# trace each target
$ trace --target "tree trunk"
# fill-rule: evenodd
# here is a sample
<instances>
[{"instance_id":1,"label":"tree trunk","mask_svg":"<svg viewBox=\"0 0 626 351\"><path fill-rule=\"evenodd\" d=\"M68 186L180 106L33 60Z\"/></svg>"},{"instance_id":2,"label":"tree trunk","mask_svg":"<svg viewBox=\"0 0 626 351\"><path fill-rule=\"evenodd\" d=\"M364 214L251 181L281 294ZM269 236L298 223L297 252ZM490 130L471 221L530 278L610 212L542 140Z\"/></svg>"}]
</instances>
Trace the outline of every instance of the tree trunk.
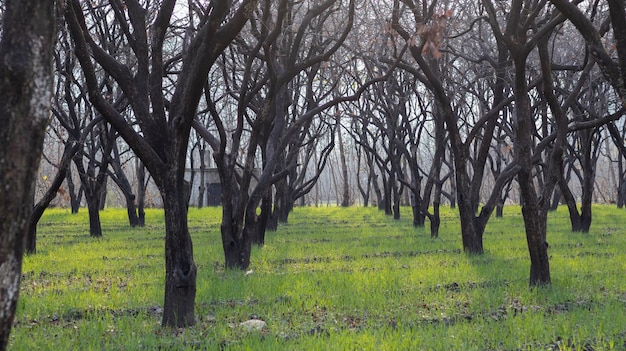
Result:
<instances>
[{"instance_id":1,"label":"tree trunk","mask_svg":"<svg viewBox=\"0 0 626 351\"><path fill-rule=\"evenodd\" d=\"M503 216L503 212L504 202L499 200L496 206L496 217L498 218L502 218Z\"/></svg>"},{"instance_id":2,"label":"tree trunk","mask_svg":"<svg viewBox=\"0 0 626 351\"><path fill-rule=\"evenodd\" d=\"M533 286L550 284L550 276L549 263L547 251L548 245L546 241L547 211L547 205L544 211L541 205L535 189L532 172L532 137L534 120L531 114L530 100L526 88L526 56L513 55L515 63L515 83L514 90L517 116L515 142L516 158L520 167L518 178L522 203L522 211L527 241L531 262L529 284Z\"/></svg>"},{"instance_id":3,"label":"tree trunk","mask_svg":"<svg viewBox=\"0 0 626 351\"><path fill-rule=\"evenodd\" d=\"M100 217L99 213L100 211L100 206L99 202L100 196L96 195L96 196L86 194L86 199L88 210L90 233L90 237L102 237L102 233Z\"/></svg>"},{"instance_id":4,"label":"tree trunk","mask_svg":"<svg viewBox=\"0 0 626 351\"><path fill-rule=\"evenodd\" d=\"M2 24L2 36L0 45L0 127L0 203L0 350L6 350L17 304L24 247L24 239L28 226L28 219L32 210L37 172L42 152L42 147L49 116L52 91L52 55L55 26L54 14L55 2L46 0L5 1L5 9Z\"/></svg>"},{"instance_id":5,"label":"tree trunk","mask_svg":"<svg viewBox=\"0 0 626 351\"><path fill-rule=\"evenodd\" d=\"M582 163L583 167L583 178L581 202L581 229L583 233L588 233L592 222L592 205L595 177L595 169L597 158L594 158L592 150L593 148L595 129L591 129L578 132L582 134L583 142L583 159Z\"/></svg>"},{"instance_id":6,"label":"tree trunk","mask_svg":"<svg viewBox=\"0 0 626 351\"><path fill-rule=\"evenodd\" d=\"M225 257L225 267L228 269L245 269L249 266L252 242L256 232L252 230L251 225L252 221L248 220L248 224L244 229L244 222L248 207L242 210L236 210L236 204L243 203L249 203L247 190L239 189L235 179L230 176L232 169L227 170L223 166L220 170L220 178L222 185L222 222L220 227L223 249Z\"/></svg>"},{"instance_id":7,"label":"tree trunk","mask_svg":"<svg viewBox=\"0 0 626 351\"><path fill-rule=\"evenodd\" d=\"M66 177L66 183L68 188L68 192L70 197L70 201L71 213L75 214L79 212L82 194L82 190L77 194L75 190L75 184L74 184L71 170L71 166L72 165L68 166L68 171Z\"/></svg>"},{"instance_id":8,"label":"tree trunk","mask_svg":"<svg viewBox=\"0 0 626 351\"><path fill-rule=\"evenodd\" d=\"M129 223L131 227L135 227L139 225L139 221L135 204L135 195L131 194L130 195L124 194L125 196L126 205L128 218L129 219Z\"/></svg>"},{"instance_id":9,"label":"tree trunk","mask_svg":"<svg viewBox=\"0 0 626 351\"><path fill-rule=\"evenodd\" d=\"M99 210L104 210L106 205L107 191L108 181L108 177L104 177L104 179L99 192L99 198L98 202L99 206Z\"/></svg>"},{"instance_id":10,"label":"tree trunk","mask_svg":"<svg viewBox=\"0 0 626 351\"><path fill-rule=\"evenodd\" d=\"M144 208L145 206L146 184L145 168L138 157L136 160L137 187L137 225L141 227L145 226L145 212Z\"/></svg>"},{"instance_id":11,"label":"tree trunk","mask_svg":"<svg viewBox=\"0 0 626 351\"><path fill-rule=\"evenodd\" d=\"M181 327L195 325L195 317L194 310L195 304L197 268L193 259L192 240L188 230L187 215L188 204L184 181L174 176L163 180L159 187L162 196L165 215L166 234L165 241L166 275L164 308L162 326Z\"/></svg>"},{"instance_id":12,"label":"tree trunk","mask_svg":"<svg viewBox=\"0 0 626 351\"><path fill-rule=\"evenodd\" d=\"M387 177L387 176L383 174L382 178L383 182L383 197L382 202L384 213L389 216L393 214L392 209L392 196L391 194L392 190L392 186L390 181Z\"/></svg>"},{"instance_id":13,"label":"tree trunk","mask_svg":"<svg viewBox=\"0 0 626 351\"><path fill-rule=\"evenodd\" d=\"M200 182L198 195L197 202L198 200L197 207L201 209L204 205L204 201L206 188L206 182L205 178L206 168L205 156L207 151L204 147L204 142L199 150L200 158Z\"/></svg>"},{"instance_id":14,"label":"tree trunk","mask_svg":"<svg viewBox=\"0 0 626 351\"><path fill-rule=\"evenodd\" d=\"M567 182L561 171L561 173L559 176L559 188L569 212L570 221L571 225L571 230L574 232L578 232L582 231L582 225L581 218L578 211L576 200L567 185Z\"/></svg>"},{"instance_id":15,"label":"tree trunk","mask_svg":"<svg viewBox=\"0 0 626 351\"><path fill-rule=\"evenodd\" d=\"M283 223L287 223L290 209L289 210L288 199L289 193L287 189L288 184L286 179L280 179L275 185L276 192L275 196L274 207L274 212L278 222Z\"/></svg>"},{"instance_id":16,"label":"tree trunk","mask_svg":"<svg viewBox=\"0 0 626 351\"><path fill-rule=\"evenodd\" d=\"M256 226L256 233L254 237L254 243L259 246L263 246L265 238L265 233L268 228L268 224L272 221L270 219L272 216L272 200L271 187L263 198L261 202L261 211L258 217L258 222ZM271 229L276 230L276 227Z\"/></svg>"},{"instance_id":17,"label":"tree trunk","mask_svg":"<svg viewBox=\"0 0 626 351\"><path fill-rule=\"evenodd\" d=\"M229 269L246 269L250 263L250 259L252 239L253 235L245 235L248 234L256 234L254 233L244 233L243 221L233 217L233 213L229 207L231 206L223 206L223 218L221 226L221 231L224 254L225 254L225 266ZM250 230L249 224L245 229Z\"/></svg>"},{"instance_id":18,"label":"tree trunk","mask_svg":"<svg viewBox=\"0 0 626 351\"><path fill-rule=\"evenodd\" d=\"M139 222L135 202L136 197L133 193L132 187L122 167L119 150L116 143L113 146L113 156L110 161L110 164L113 170L113 174L111 177L122 193L125 199L129 224L132 227L136 227Z\"/></svg>"},{"instance_id":19,"label":"tree trunk","mask_svg":"<svg viewBox=\"0 0 626 351\"><path fill-rule=\"evenodd\" d=\"M350 206L351 201L350 190L350 184L348 172L348 168L346 158L341 126L340 125L340 118L341 114L337 112L337 123L339 126L337 129L337 134L339 146L339 150L341 167L342 181L342 185L343 191L341 199L341 206L346 207Z\"/></svg>"},{"instance_id":20,"label":"tree trunk","mask_svg":"<svg viewBox=\"0 0 626 351\"><path fill-rule=\"evenodd\" d=\"M552 198L549 208L549 211L556 211L561 200L561 196L562 196L560 189L557 187L554 192Z\"/></svg>"},{"instance_id":21,"label":"tree trunk","mask_svg":"<svg viewBox=\"0 0 626 351\"><path fill-rule=\"evenodd\" d=\"M400 203L401 199L400 195L401 191L400 191L397 183L395 180L395 176L393 179L393 183L391 183L392 188L393 200L392 204L393 203L392 207L393 217L395 220L399 220L401 218Z\"/></svg>"},{"instance_id":22,"label":"tree trunk","mask_svg":"<svg viewBox=\"0 0 626 351\"><path fill-rule=\"evenodd\" d=\"M262 211L264 210L268 211L269 213L265 226L266 230L271 231L276 231L278 227L278 223L279 219L278 214L276 211L276 199L273 193L273 189L271 186L263 200L262 206L268 206L266 210L262 207ZM288 218L285 219L288 220Z\"/></svg>"},{"instance_id":23,"label":"tree trunk","mask_svg":"<svg viewBox=\"0 0 626 351\"><path fill-rule=\"evenodd\" d=\"M478 225L475 214L475 206L470 200L469 194L470 188L469 177L465 168L466 161L460 157L458 161L455 158L456 166L456 172L455 170L457 189L457 195L456 195L461 225L461 232L464 251L471 254L483 254L483 234L484 226Z\"/></svg>"},{"instance_id":24,"label":"tree trunk","mask_svg":"<svg viewBox=\"0 0 626 351\"><path fill-rule=\"evenodd\" d=\"M548 245L546 238L546 226L547 218L541 209L536 199L528 199L525 195L522 210L524 220L528 247L531 261L529 285L534 286L550 284L551 280L549 265L549 258L547 253ZM527 189L523 191L529 193L533 193L534 189ZM525 176L520 177L525 179Z\"/></svg>"},{"instance_id":25,"label":"tree trunk","mask_svg":"<svg viewBox=\"0 0 626 351\"><path fill-rule=\"evenodd\" d=\"M378 210L384 210L384 198L378 182L378 175L374 174L372 185L374 192L376 195L376 202Z\"/></svg>"},{"instance_id":26,"label":"tree trunk","mask_svg":"<svg viewBox=\"0 0 626 351\"><path fill-rule=\"evenodd\" d=\"M433 203L433 214L430 216L429 221L430 219L430 224L431 238L437 238L439 233L440 221L440 205L439 200L435 200Z\"/></svg>"},{"instance_id":27,"label":"tree trunk","mask_svg":"<svg viewBox=\"0 0 626 351\"><path fill-rule=\"evenodd\" d=\"M617 178L616 183L617 181L617 193L616 204L617 208L623 208L625 201L624 195L625 185L623 161L624 154L618 149L617 162L618 163Z\"/></svg>"}]
</instances>

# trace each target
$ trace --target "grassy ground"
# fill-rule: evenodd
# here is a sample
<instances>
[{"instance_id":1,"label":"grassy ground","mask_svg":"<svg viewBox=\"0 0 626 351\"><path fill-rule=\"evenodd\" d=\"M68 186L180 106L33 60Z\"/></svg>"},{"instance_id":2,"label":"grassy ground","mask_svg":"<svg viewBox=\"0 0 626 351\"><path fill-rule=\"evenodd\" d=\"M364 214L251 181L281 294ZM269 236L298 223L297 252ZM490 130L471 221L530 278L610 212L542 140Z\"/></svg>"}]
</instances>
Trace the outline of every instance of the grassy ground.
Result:
<instances>
[{"instance_id":1,"label":"grassy ground","mask_svg":"<svg viewBox=\"0 0 626 351\"><path fill-rule=\"evenodd\" d=\"M297 208L290 218L290 223L267 235L267 246L253 251L251 273L224 270L219 231L220 209L190 210L190 227L194 240L195 259L199 268L196 307L197 326L186 329L162 329L160 325L164 275L163 212L149 211L145 229L129 229L123 210L107 210L102 213L104 237L96 240L89 237L86 211L74 216L63 210L49 210L40 223L37 255L26 257L16 324L11 337L11 350L128 350L177 349L330 350L626 350L626 213L610 207L595 207L591 234L570 233L567 212L552 213L548 225L553 284L550 288L528 289L529 262L520 211L516 206L505 209L505 218L492 218L485 235L485 255L470 257L461 251L459 227L455 211L444 211L440 239L431 239L427 230L412 228L409 219L395 221L372 208ZM259 332L249 332L239 324L252 318L263 319L268 325Z\"/></svg>"}]
</instances>

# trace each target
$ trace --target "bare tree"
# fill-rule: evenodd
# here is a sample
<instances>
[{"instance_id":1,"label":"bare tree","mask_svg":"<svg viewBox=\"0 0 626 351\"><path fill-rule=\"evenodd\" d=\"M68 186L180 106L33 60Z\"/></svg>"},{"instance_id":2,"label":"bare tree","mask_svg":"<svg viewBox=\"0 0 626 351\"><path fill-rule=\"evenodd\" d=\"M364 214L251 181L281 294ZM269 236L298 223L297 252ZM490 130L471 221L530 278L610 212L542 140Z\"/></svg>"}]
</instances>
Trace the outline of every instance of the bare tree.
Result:
<instances>
[{"instance_id":1,"label":"bare tree","mask_svg":"<svg viewBox=\"0 0 626 351\"><path fill-rule=\"evenodd\" d=\"M479 212L480 192L483 184L485 168L495 129L497 125L501 109L511 102L505 98L506 67L508 60L508 53L505 46L495 45L495 59L482 48L476 54L477 58L452 52L460 59L471 62L489 62L493 72L493 80L488 83L491 87L493 99L481 103L484 113L474 121L463 118L459 113L468 102L464 100L464 94L455 94L447 84L454 84L455 80L447 80L439 66L439 59L445 58L442 41L447 30L446 23L453 12L445 9L437 9L438 1L413 3L413 1L398 0L394 1L391 27L406 42L410 44L409 51L418 69L414 70L417 77L432 93L439 107L438 115L444 120L453 154L456 198L460 216L463 247L466 252L479 254L483 252L483 233L487 222L493 211L502 189L516 172L516 166L511 164L500 174L486 202ZM479 9L477 4L466 7L465 17L469 18L468 29L456 34L447 36L457 40L470 32L476 23L482 23L484 16L471 19ZM482 27L478 27L477 42L483 42L484 35ZM466 112L471 116L475 114L474 109ZM470 154L471 150L477 150L475 157ZM480 77L489 77L483 73Z\"/></svg>"},{"instance_id":2,"label":"bare tree","mask_svg":"<svg viewBox=\"0 0 626 351\"><path fill-rule=\"evenodd\" d=\"M254 8L255 1L245 0L234 5L224 1L212 1L203 6L197 3L195 14L200 20L196 29L193 16L183 19L174 18L175 0L167 0L157 3L152 2L111 0L94 9L92 4L73 0L68 7L66 18L75 47L75 51L85 76L91 102L133 150L151 174L161 194L165 211L166 232L165 241L166 270L163 326L183 327L195 324L194 315L197 267L194 262L192 243L187 224L187 213L189 186L184 177L185 164L192 121L195 117L209 71L217 58L230 43L247 21ZM96 72L101 69L105 71L124 94L132 110L128 116L122 115L102 93ZM112 51L99 33L95 23L114 31L125 44L124 56ZM186 36L182 42L176 40L182 36L175 31L183 31ZM176 26L169 26L173 20L182 21Z\"/></svg>"},{"instance_id":3,"label":"bare tree","mask_svg":"<svg viewBox=\"0 0 626 351\"><path fill-rule=\"evenodd\" d=\"M355 10L355 0L343 1L329 0L315 3L284 0L276 4L269 1L262 2L262 9L250 23L254 44L243 48L237 57L244 57L244 71L240 72L237 64L230 67L236 74L228 73L226 86L231 87L227 95L234 90L237 115L232 131L228 132L228 126L220 115L218 103L225 94L218 91L209 92L206 99L217 130L214 134L199 123L194 124L195 129L203 135L213 150L221 181L223 210L221 231L226 267L247 268L250 262L251 245L260 228L256 209L273 184L288 174L288 169L280 169L279 163L285 149L311 120L325 111L341 103L356 100L367 86L375 81L384 80L385 75L365 82L356 79L343 85L343 89L335 99L329 94L339 87L340 78L333 73L330 61L328 69L321 71L317 68L323 63L330 60L343 44L352 27ZM290 104L288 91L290 83L297 75L313 72L309 79L315 80L323 89L306 111L294 120L286 118ZM263 153L260 174L255 174L255 164L259 163L259 150ZM351 90L353 84L360 88Z\"/></svg>"}]
</instances>

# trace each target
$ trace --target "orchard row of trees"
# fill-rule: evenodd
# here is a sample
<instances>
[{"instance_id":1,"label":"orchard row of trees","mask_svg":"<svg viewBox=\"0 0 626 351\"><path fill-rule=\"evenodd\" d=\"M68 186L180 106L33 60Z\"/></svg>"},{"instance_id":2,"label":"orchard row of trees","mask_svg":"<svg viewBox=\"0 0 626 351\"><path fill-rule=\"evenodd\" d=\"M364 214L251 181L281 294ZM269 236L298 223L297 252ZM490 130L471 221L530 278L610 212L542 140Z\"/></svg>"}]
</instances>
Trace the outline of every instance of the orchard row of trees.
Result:
<instances>
[{"instance_id":1,"label":"orchard row of trees","mask_svg":"<svg viewBox=\"0 0 626 351\"><path fill-rule=\"evenodd\" d=\"M197 272L186 212L192 191L186 168L207 168L205 155L211 154L222 188L222 241L227 268L248 268L253 243L264 243L265 232L286 221L295 203L311 192L331 161L336 161L342 190L341 205L352 203L350 168L357 168L356 187L366 205L374 195L380 209L399 219L402 198L408 193L415 227L429 223L432 236L438 235L440 205L446 201L459 209L463 250L471 254L483 254L483 232L493 212L500 213L513 188L519 194L530 256L530 285L550 284L546 231L547 212L561 201L568 205L573 231L589 231L596 170L601 159L615 166L618 206L626 200L626 126L620 119L626 94L626 14L622 0L571 3L566 0L459 1L289 0L188 1L164 0L63 0L42 12L56 28L56 38L48 58L35 55L39 48L31 38L25 49L15 44L11 11L28 10L47 1L7 1L2 2L4 14L1 53L21 48L54 66L49 92L37 78L22 78L49 95L39 94L38 112L52 102L48 136L64 145L60 157L53 161L57 170L34 207L31 186L18 198L5 178L0 178L4 199L13 198L22 210L22 216L12 215L13 202L0 203L0 215L24 221L8 229L2 228L2 245L16 248L12 273L21 266L20 231L28 227L27 252L36 252L36 223L58 193L68 194L75 212L83 198L89 210L91 236L102 236L98 215L109 180L116 184L126 201L131 226L142 226L147 178L157 186L165 213L166 278L163 326L193 326ZM12 150L26 140L17 126L0 130L0 177L19 167L7 160L31 154L36 162L41 150ZM9 326L14 314L15 285L0 286L0 301L10 301L11 310L0 303L0 325ZM4 97L20 91L20 85L7 80ZM206 181L200 171L199 199L204 197ZM5 271L6 254L0 254L0 274ZM9 114L2 111L2 126L9 125ZM573 185L581 191L579 207ZM78 173L80 186L75 186L73 175Z\"/></svg>"}]
</instances>

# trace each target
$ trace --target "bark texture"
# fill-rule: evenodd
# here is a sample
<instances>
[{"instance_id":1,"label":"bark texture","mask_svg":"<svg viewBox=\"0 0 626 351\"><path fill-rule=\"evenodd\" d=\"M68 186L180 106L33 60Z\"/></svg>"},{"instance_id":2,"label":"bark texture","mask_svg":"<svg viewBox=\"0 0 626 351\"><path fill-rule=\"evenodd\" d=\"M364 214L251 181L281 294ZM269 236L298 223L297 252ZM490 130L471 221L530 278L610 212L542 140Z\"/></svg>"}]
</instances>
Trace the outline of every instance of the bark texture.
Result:
<instances>
[{"instance_id":1,"label":"bark texture","mask_svg":"<svg viewBox=\"0 0 626 351\"><path fill-rule=\"evenodd\" d=\"M7 0L5 4L2 38L0 42L0 121L0 202L0 350L6 349L18 299L24 243L28 225L28 219L33 206L34 182L41 155L44 136L49 117L50 104L52 95L52 46L55 29L54 20L54 1L44 0Z\"/></svg>"}]
</instances>

